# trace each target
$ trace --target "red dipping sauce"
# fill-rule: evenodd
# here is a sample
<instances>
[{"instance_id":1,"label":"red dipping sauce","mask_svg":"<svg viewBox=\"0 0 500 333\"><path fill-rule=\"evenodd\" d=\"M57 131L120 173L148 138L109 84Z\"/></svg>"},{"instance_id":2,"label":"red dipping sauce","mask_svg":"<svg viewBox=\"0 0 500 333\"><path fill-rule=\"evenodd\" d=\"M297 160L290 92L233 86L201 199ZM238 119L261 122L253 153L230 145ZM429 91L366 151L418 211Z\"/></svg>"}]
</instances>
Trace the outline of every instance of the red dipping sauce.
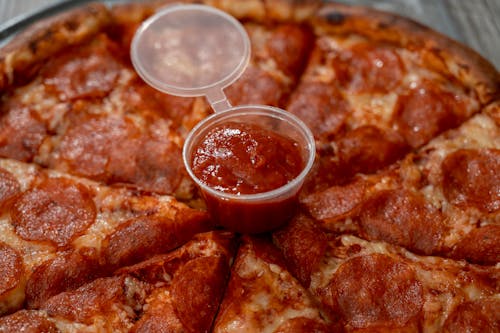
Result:
<instances>
[{"instance_id":1,"label":"red dipping sauce","mask_svg":"<svg viewBox=\"0 0 500 333\"><path fill-rule=\"evenodd\" d=\"M209 117L194 129L186 141L183 154L185 164L189 173L201 189L207 208L215 222L233 231L244 233L258 233L270 231L283 225L294 215L297 205L297 197L305 176L311 167L314 160L314 139L307 127L288 112L270 107L254 106L233 107L230 111L219 112Z\"/></svg>"},{"instance_id":2,"label":"red dipping sauce","mask_svg":"<svg viewBox=\"0 0 500 333\"><path fill-rule=\"evenodd\" d=\"M192 165L193 173L204 183L214 189L222 192L234 194L252 194L265 192L273 190L284 185L299 175L304 166L299 145L296 141L255 125L231 122L215 127L201 140L193 154Z\"/></svg>"},{"instance_id":3,"label":"red dipping sauce","mask_svg":"<svg viewBox=\"0 0 500 333\"><path fill-rule=\"evenodd\" d=\"M301 149L298 142L274 132L252 124L229 122L213 128L199 143L193 153L192 160L192 170L196 177L207 186L218 191L237 195L248 194L256 194L274 190L286 184L297 177L303 169L305 163L302 158ZM269 202L250 202L235 200L222 200L218 197L205 192L204 196L209 209L213 216L220 224L233 230L245 233L255 233L267 231L276 228L292 216L295 210L296 195L289 198L276 200Z\"/></svg>"}]
</instances>

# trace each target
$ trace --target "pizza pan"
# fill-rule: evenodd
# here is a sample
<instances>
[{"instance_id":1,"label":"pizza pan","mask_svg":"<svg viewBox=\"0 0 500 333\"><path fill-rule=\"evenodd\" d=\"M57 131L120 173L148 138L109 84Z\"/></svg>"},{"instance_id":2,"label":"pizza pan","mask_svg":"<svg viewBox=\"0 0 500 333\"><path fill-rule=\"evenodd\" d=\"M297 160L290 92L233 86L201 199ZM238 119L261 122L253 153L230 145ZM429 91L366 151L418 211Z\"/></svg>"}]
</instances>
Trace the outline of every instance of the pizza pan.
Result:
<instances>
[{"instance_id":1,"label":"pizza pan","mask_svg":"<svg viewBox=\"0 0 500 333\"><path fill-rule=\"evenodd\" d=\"M4 23L0 23L0 47L4 45L16 34L22 31L35 22L54 15L80 6L87 3L96 2L95 0L58 0L53 4L43 7L40 9L20 15ZM103 0L102 3L111 5L117 3L125 3L131 1L123 0Z\"/></svg>"},{"instance_id":2,"label":"pizza pan","mask_svg":"<svg viewBox=\"0 0 500 333\"><path fill-rule=\"evenodd\" d=\"M357 5L369 5L381 10L392 11L396 8L400 15L409 16L433 27L450 37L463 42L465 38L460 32L458 28L447 14L443 4L439 0L432 6L435 11L429 15L425 15L411 11L413 4L408 4L403 1L386 1L388 0L374 2L371 0L335 0L335 2ZM18 16L6 22L0 24L0 47L4 44L15 34L21 31L34 22L82 5L88 3L99 1L99 0L58 0L52 4L41 8ZM110 4L131 2L131 0L100 0L103 3ZM330 0L322 0L327 3Z\"/></svg>"}]
</instances>

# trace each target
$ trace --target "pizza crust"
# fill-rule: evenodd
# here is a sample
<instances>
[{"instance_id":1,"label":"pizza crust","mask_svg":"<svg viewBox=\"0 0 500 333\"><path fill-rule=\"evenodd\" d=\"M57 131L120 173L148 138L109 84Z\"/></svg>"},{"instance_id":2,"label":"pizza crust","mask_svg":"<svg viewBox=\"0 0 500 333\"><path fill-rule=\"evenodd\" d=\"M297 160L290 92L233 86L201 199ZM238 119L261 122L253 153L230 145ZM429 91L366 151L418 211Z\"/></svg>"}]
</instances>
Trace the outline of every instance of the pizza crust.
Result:
<instances>
[{"instance_id":1,"label":"pizza crust","mask_svg":"<svg viewBox=\"0 0 500 333\"><path fill-rule=\"evenodd\" d=\"M96 3L57 15L34 24L18 35L4 47L0 49L0 92L6 89L14 83L28 79L37 72L37 64L43 63L47 59L59 51L68 46L78 44L90 38L107 26L110 22L110 17L109 12L104 5Z\"/></svg>"},{"instance_id":2,"label":"pizza crust","mask_svg":"<svg viewBox=\"0 0 500 333\"><path fill-rule=\"evenodd\" d=\"M298 22L306 20L314 26L317 34L360 34L374 41L391 43L402 47L421 52L424 64L448 77L456 79L476 93L482 103L486 104L500 97L500 75L496 68L474 50L408 18L366 7L330 3L319 5L319 1L269 0L236 1L214 0L205 0L201 2L220 8L240 19L251 19L256 22L275 21L293 21ZM148 3L115 5L111 11L104 5L95 3L63 13L36 23L17 36L0 50L0 92L14 83L30 77L36 73L37 65L67 46L78 44L83 42L108 26L117 16L116 12L133 12L139 22L160 8L174 2L170 0L160 0ZM183 1L189 3L195 3L199 1Z\"/></svg>"},{"instance_id":3,"label":"pizza crust","mask_svg":"<svg viewBox=\"0 0 500 333\"><path fill-rule=\"evenodd\" d=\"M421 53L424 65L446 76L457 80L467 87L476 92L482 104L486 104L500 97L500 74L493 65L472 49L408 18L366 7L330 3L324 5L310 21L315 27L318 34L333 34L340 35L352 33L362 35L373 41L393 44Z\"/></svg>"},{"instance_id":4,"label":"pizza crust","mask_svg":"<svg viewBox=\"0 0 500 333\"><path fill-rule=\"evenodd\" d=\"M249 19L255 22L266 22L270 21L285 22L301 22L306 20L311 17L314 13L321 5L321 1L315 0L204 0L203 2L226 11L240 20Z\"/></svg>"}]
</instances>

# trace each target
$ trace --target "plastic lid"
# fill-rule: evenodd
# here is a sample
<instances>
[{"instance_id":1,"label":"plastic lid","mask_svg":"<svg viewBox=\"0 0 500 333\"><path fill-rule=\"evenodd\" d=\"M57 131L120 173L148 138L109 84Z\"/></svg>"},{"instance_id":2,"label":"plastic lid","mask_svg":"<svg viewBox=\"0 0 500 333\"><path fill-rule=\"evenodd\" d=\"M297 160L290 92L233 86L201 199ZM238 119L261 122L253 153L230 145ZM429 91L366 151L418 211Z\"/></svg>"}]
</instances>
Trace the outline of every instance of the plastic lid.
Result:
<instances>
[{"instance_id":1,"label":"plastic lid","mask_svg":"<svg viewBox=\"0 0 500 333\"><path fill-rule=\"evenodd\" d=\"M174 5L166 8L151 17L143 23L136 33L132 42L131 51L132 62L139 75L149 84L161 91L169 94L188 97L201 96L206 96L216 112L231 108L222 90L239 78L247 66L250 56L250 43L248 35L242 25L233 17L221 11L208 6L200 5Z\"/></svg>"}]
</instances>

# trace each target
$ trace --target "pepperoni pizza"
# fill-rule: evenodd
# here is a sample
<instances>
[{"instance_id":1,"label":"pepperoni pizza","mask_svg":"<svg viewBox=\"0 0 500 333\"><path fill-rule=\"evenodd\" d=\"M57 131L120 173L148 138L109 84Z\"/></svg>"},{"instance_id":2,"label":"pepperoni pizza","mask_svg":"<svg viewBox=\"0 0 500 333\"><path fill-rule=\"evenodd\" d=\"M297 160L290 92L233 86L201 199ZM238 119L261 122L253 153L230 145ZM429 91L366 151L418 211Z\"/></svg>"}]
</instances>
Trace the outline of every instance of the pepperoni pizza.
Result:
<instances>
[{"instance_id":1,"label":"pepperoni pizza","mask_svg":"<svg viewBox=\"0 0 500 333\"><path fill-rule=\"evenodd\" d=\"M275 241L289 261L291 269L319 302L325 317L341 323L346 331L397 332L451 332L474 331L496 332L499 328L500 317L497 309L500 305L498 294L499 270L434 256L418 256L401 247L380 241L367 241L349 234L336 234L324 232L307 216L297 216L288 226L274 234Z\"/></svg>"},{"instance_id":2,"label":"pepperoni pizza","mask_svg":"<svg viewBox=\"0 0 500 333\"><path fill-rule=\"evenodd\" d=\"M183 167L181 152L184 139L195 124L212 112L203 98L181 98L160 93L143 82L134 70L129 57L130 42L139 24L171 0L106 5L93 3L35 23L0 49L0 332L363 332L420 332L500 332L500 73L473 51L411 20L368 8L316 1L268 0L198 1L224 10L241 21L251 38L252 56L245 74L225 91L233 105L262 104L277 106L295 114L307 124L316 138L317 160L299 196L296 214L285 228L263 235L239 235L222 229L206 212L204 201Z\"/></svg>"}]
</instances>

